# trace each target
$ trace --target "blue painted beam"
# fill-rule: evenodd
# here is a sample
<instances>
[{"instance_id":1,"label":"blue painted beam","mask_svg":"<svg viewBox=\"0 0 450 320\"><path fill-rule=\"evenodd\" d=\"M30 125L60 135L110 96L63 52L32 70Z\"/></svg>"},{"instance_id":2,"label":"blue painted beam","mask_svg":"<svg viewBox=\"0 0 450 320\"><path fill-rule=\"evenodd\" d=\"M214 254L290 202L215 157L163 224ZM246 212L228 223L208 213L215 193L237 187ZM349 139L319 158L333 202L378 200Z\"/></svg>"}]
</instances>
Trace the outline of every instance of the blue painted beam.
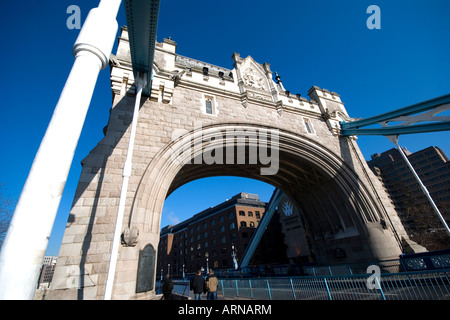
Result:
<instances>
[{"instance_id":1,"label":"blue painted beam","mask_svg":"<svg viewBox=\"0 0 450 320\"><path fill-rule=\"evenodd\" d=\"M450 122L437 122L435 123L431 123L421 124L406 126L397 126L389 127L375 128L357 129L359 128L351 129L342 129L341 133L343 136L362 135L379 135L384 136L397 135L412 134L434 132L442 131L446 131L450 130Z\"/></svg>"},{"instance_id":2,"label":"blue painted beam","mask_svg":"<svg viewBox=\"0 0 450 320\"><path fill-rule=\"evenodd\" d=\"M444 104L450 104L450 94L443 96L419 103L403 108L389 112L376 116L365 119L349 122L342 122L341 125L342 129L346 129L359 128L397 118L401 116L406 116L423 112L430 110Z\"/></svg>"},{"instance_id":3,"label":"blue painted beam","mask_svg":"<svg viewBox=\"0 0 450 320\"><path fill-rule=\"evenodd\" d=\"M420 133L429 132L450 130L450 121L439 121L439 117L436 117L432 123L428 123L400 125L388 126L380 128L363 128L372 125L380 124L384 122L395 121L400 117L406 117L415 115L435 109L443 105L450 104L450 94L439 97L429 100L376 116L365 119L349 122L341 122L342 135L346 136L353 135L394 135Z\"/></svg>"},{"instance_id":4,"label":"blue painted beam","mask_svg":"<svg viewBox=\"0 0 450 320\"><path fill-rule=\"evenodd\" d=\"M243 256L241 260L240 268L247 267L268 225L284 193L280 190L276 189L268 205L267 209L264 214L258 225L257 229L253 235L250 242L247 247Z\"/></svg>"},{"instance_id":5,"label":"blue painted beam","mask_svg":"<svg viewBox=\"0 0 450 320\"><path fill-rule=\"evenodd\" d=\"M126 15L130 46L130 52L134 76L136 77L138 72L143 72L147 74L147 83L143 90L144 95L150 95L151 81L151 73L153 65L156 40L157 38L157 27L159 12L160 0L125 0L125 7Z\"/></svg>"}]
</instances>

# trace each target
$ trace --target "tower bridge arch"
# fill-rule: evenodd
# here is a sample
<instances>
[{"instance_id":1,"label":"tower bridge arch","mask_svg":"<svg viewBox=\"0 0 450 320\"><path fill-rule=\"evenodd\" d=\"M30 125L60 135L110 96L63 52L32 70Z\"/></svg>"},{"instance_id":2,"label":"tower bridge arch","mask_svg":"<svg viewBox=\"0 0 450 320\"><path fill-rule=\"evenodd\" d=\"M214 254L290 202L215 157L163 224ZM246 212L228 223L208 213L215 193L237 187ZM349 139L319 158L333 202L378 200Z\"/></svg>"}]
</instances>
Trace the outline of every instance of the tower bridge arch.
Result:
<instances>
[{"instance_id":1,"label":"tower bridge arch","mask_svg":"<svg viewBox=\"0 0 450 320\"><path fill-rule=\"evenodd\" d=\"M354 138L340 135L340 122L350 119L338 94L315 86L310 89L308 99L290 94L279 81L274 81L269 63L260 64L251 57L243 58L233 53L234 69L227 69L178 55L175 41L167 39L156 44L153 78L149 95L142 98L134 145L133 164L126 196L125 213L112 294L113 299L147 299L153 297L156 278L155 255L159 241L161 215L165 199L177 188L193 180L219 175L240 176L267 182L285 192L297 204L318 262L334 262L336 249L345 249L347 263L367 260L395 258L402 253L402 240L408 238L384 189L368 168ZM127 28L123 28L116 55L111 58L111 84L114 97L109 121L104 137L83 161L82 171L60 251L51 289L47 297L51 299L102 299L104 295L125 159L130 138L130 127L135 97L135 82L131 66Z\"/></svg>"},{"instance_id":2,"label":"tower bridge arch","mask_svg":"<svg viewBox=\"0 0 450 320\"><path fill-rule=\"evenodd\" d=\"M129 226L150 233L158 233L160 226L160 218L165 198L179 187L194 180L215 176L237 176L259 180L268 183L285 192L302 208L303 218L307 223L309 232L315 240L313 246L317 247L315 256L319 261L328 262L333 261L334 249L346 246L343 241L329 245L329 240L343 239L353 237L371 238L371 228L380 229L381 222L389 219L380 204L355 173L341 158L319 143L287 131L280 131L278 148L279 160L279 169L275 175L260 175L261 164L198 164L190 163L198 154L191 153L187 154L188 159L173 158L174 146L183 149L186 141L189 145L191 140L183 137L169 145L159 154L146 170L137 189L129 220ZM364 261L385 258L388 250L383 253L374 251L369 244L356 249L353 244L348 250L351 261ZM243 124L217 124L213 128L223 131L230 128L246 131L259 125ZM208 148L225 148L223 140L217 139L207 144ZM397 235L393 233L383 232L382 242ZM251 141L243 141L243 146L249 150ZM395 250L391 252L393 258L396 254ZM205 149L200 149L196 152L201 153ZM235 141L235 148L240 146ZM208 134L203 137L208 140ZM222 150L224 155L228 150Z\"/></svg>"}]
</instances>

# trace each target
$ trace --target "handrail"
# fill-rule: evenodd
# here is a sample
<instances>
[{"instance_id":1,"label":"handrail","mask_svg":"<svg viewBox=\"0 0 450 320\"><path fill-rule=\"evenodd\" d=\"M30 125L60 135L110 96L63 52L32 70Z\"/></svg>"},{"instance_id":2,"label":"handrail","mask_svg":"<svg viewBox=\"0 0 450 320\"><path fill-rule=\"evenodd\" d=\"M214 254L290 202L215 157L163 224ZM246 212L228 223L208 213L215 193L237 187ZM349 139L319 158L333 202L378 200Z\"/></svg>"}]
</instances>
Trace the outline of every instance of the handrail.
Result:
<instances>
[{"instance_id":1,"label":"handrail","mask_svg":"<svg viewBox=\"0 0 450 320\"><path fill-rule=\"evenodd\" d=\"M421 271L402 273L372 274L359 275L294 277L272 278L220 279L219 278L218 295L225 298L242 299L273 300L450 300L450 269Z\"/></svg>"}]
</instances>

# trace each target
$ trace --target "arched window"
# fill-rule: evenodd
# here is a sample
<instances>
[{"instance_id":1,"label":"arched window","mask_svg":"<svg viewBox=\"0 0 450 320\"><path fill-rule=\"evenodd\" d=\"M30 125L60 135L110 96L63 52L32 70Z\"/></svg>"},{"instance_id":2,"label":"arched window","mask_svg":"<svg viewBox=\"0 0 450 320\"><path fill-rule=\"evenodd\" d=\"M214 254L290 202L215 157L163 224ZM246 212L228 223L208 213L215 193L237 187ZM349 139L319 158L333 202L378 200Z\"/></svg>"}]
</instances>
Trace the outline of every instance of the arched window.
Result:
<instances>
[{"instance_id":1,"label":"arched window","mask_svg":"<svg viewBox=\"0 0 450 320\"><path fill-rule=\"evenodd\" d=\"M304 124L306 131L308 134L312 134L315 135L316 133L313 125L310 119L306 118L304 118Z\"/></svg>"},{"instance_id":2,"label":"arched window","mask_svg":"<svg viewBox=\"0 0 450 320\"><path fill-rule=\"evenodd\" d=\"M211 114L212 116L213 112L213 107L212 102L210 98L207 98L206 101L206 114Z\"/></svg>"},{"instance_id":3,"label":"arched window","mask_svg":"<svg viewBox=\"0 0 450 320\"><path fill-rule=\"evenodd\" d=\"M218 114L217 110L217 106L216 101L214 96L204 95L203 109L202 112L205 114L214 116Z\"/></svg>"}]
</instances>

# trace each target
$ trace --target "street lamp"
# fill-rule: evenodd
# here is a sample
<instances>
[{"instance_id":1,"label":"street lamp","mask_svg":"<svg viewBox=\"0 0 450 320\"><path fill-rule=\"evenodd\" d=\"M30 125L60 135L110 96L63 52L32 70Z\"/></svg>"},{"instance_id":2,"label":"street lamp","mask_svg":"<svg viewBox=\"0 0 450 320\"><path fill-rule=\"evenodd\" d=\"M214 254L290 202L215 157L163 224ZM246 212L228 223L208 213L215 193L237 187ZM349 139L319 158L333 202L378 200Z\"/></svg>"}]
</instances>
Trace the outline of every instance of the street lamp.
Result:
<instances>
[{"instance_id":1,"label":"street lamp","mask_svg":"<svg viewBox=\"0 0 450 320\"><path fill-rule=\"evenodd\" d=\"M205 253L206 261L206 266L207 264L206 269L206 273L209 274L209 253L207 252Z\"/></svg>"},{"instance_id":2,"label":"street lamp","mask_svg":"<svg viewBox=\"0 0 450 320\"><path fill-rule=\"evenodd\" d=\"M236 257L236 251L234 245L232 245L232 256L234 268L236 270L238 269L238 265Z\"/></svg>"}]
</instances>

